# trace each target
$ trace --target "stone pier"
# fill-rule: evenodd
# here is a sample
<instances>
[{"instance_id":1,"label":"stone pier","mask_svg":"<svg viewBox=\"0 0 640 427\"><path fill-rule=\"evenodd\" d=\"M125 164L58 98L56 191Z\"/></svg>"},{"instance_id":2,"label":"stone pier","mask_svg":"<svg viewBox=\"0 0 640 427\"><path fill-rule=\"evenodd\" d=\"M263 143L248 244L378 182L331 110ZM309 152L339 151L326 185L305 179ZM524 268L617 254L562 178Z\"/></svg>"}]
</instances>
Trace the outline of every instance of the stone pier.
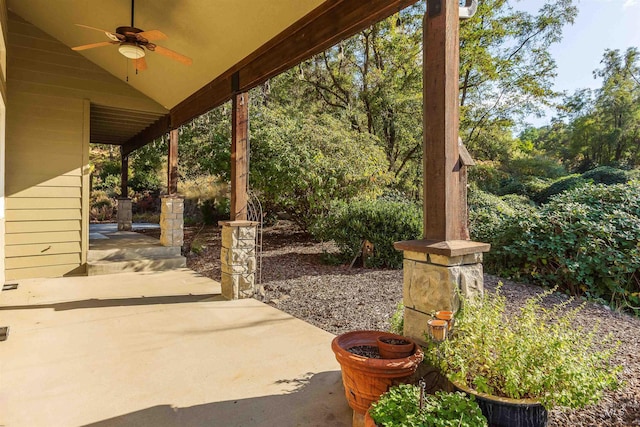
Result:
<instances>
[{"instance_id":1,"label":"stone pier","mask_svg":"<svg viewBox=\"0 0 640 427\"><path fill-rule=\"evenodd\" d=\"M183 216L184 208L184 201L182 197L173 195L171 196L161 196L161 210L160 223L161 231L160 242L163 246L176 247L182 247L184 240L184 220Z\"/></svg>"},{"instance_id":2,"label":"stone pier","mask_svg":"<svg viewBox=\"0 0 640 427\"><path fill-rule=\"evenodd\" d=\"M424 344L428 321L436 311L444 310L457 311L460 305L459 296L474 297L483 293L483 277L482 254L490 249L489 244L461 240L441 242L418 240L395 243L396 249L404 251L403 276L403 302L405 307L404 322L404 335Z\"/></svg>"},{"instance_id":3,"label":"stone pier","mask_svg":"<svg viewBox=\"0 0 640 427\"><path fill-rule=\"evenodd\" d=\"M220 221L219 224L222 228L222 240L221 255L222 273L221 282L222 294L226 299L233 300L253 297L255 290L255 281L257 261L256 256L256 236L258 223L250 221Z\"/></svg>"},{"instance_id":4,"label":"stone pier","mask_svg":"<svg viewBox=\"0 0 640 427\"><path fill-rule=\"evenodd\" d=\"M132 202L130 198L122 197L118 198L117 205L117 223L118 231L132 231Z\"/></svg>"}]
</instances>

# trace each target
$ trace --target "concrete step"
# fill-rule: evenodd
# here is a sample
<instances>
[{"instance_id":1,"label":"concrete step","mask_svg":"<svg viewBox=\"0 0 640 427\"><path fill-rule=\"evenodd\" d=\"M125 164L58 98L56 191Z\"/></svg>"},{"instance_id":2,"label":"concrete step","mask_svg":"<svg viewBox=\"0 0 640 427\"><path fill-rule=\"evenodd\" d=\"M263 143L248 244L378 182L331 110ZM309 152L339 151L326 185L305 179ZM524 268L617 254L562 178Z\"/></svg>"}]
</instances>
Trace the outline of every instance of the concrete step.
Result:
<instances>
[{"instance_id":1,"label":"concrete step","mask_svg":"<svg viewBox=\"0 0 640 427\"><path fill-rule=\"evenodd\" d=\"M154 271L162 271L182 268L186 267L186 258L182 256L168 256L163 257L117 260L98 260L88 262L87 274L90 276L124 273L131 272Z\"/></svg>"},{"instance_id":2,"label":"concrete step","mask_svg":"<svg viewBox=\"0 0 640 427\"><path fill-rule=\"evenodd\" d=\"M116 261L135 260L173 257L181 255L181 247L169 247L157 245L158 246L133 247L96 250L88 250L88 262L101 261Z\"/></svg>"}]
</instances>

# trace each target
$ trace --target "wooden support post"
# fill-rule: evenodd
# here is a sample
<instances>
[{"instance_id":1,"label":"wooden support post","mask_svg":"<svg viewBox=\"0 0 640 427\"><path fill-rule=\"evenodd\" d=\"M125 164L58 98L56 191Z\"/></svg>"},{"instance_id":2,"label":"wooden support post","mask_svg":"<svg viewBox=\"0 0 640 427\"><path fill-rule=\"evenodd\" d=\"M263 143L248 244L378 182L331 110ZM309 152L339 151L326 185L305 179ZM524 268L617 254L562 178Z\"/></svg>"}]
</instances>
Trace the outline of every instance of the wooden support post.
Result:
<instances>
[{"instance_id":1,"label":"wooden support post","mask_svg":"<svg viewBox=\"0 0 640 427\"><path fill-rule=\"evenodd\" d=\"M178 171L178 147L179 133L178 129L174 129L170 131L170 135L168 151L168 176L167 195L177 195Z\"/></svg>"},{"instance_id":2,"label":"wooden support post","mask_svg":"<svg viewBox=\"0 0 640 427\"><path fill-rule=\"evenodd\" d=\"M423 143L424 159L424 239L439 241L460 240L466 238L464 231L460 182L460 165L458 144L459 126L459 3L443 0L428 0L424 24L423 48L424 54L424 139Z\"/></svg>"},{"instance_id":3,"label":"wooden support post","mask_svg":"<svg viewBox=\"0 0 640 427\"><path fill-rule=\"evenodd\" d=\"M128 197L128 171L129 167L128 158L128 154L124 154L123 148L121 145L121 197Z\"/></svg>"},{"instance_id":4,"label":"wooden support post","mask_svg":"<svg viewBox=\"0 0 640 427\"><path fill-rule=\"evenodd\" d=\"M248 103L248 92L234 94L233 98L232 119L232 136L231 159L231 199L230 220L247 220L247 203L248 197L247 193L248 183Z\"/></svg>"}]
</instances>

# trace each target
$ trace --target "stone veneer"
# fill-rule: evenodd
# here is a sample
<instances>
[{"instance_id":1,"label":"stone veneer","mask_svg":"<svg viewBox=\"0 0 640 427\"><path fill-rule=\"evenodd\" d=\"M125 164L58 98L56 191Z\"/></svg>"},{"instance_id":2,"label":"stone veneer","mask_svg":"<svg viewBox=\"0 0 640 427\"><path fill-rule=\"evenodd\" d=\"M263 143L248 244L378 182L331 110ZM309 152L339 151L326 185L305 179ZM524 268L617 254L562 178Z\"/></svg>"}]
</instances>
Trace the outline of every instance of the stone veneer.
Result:
<instances>
[{"instance_id":1,"label":"stone veneer","mask_svg":"<svg viewBox=\"0 0 640 427\"><path fill-rule=\"evenodd\" d=\"M184 221L183 217L184 207L184 201L182 197L178 196L161 196L161 208L160 225L161 231L160 242L163 246L176 247L182 247L184 240Z\"/></svg>"},{"instance_id":2,"label":"stone veneer","mask_svg":"<svg viewBox=\"0 0 640 427\"><path fill-rule=\"evenodd\" d=\"M117 206L117 223L118 231L132 231L132 203L131 199L127 198L119 198Z\"/></svg>"},{"instance_id":3,"label":"stone veneer","mask_svg":"<svg viewBox=\"0 0 640 427\"><path fill-rule=\"evenodd\" d=\"M441 310L457 311L460 305L459 295L470 297L481 295L484 291L483 282L482 252L489 251L490 245L474 242L460 241L433 243L424 241L396 242L396 248L404 251L403 274L403 302L405 307L404 322L404 335L424 344L427 321L431 319L434 312Z\"/></svg>"},{"instance_id":4,"label":"stone veneer","mask_svg":"<svg viewBox=\"0 0 640 427\"><path fill-rule=\"evenodd\" d=\"M255 292L255 281L257 260L256 255L256 244L257 222L247 221L220 221L219 223L222 227L222 236L221 259L222 270L221 285L223 297L230 300L252 298Z\"/></svg>"}]
</instances>

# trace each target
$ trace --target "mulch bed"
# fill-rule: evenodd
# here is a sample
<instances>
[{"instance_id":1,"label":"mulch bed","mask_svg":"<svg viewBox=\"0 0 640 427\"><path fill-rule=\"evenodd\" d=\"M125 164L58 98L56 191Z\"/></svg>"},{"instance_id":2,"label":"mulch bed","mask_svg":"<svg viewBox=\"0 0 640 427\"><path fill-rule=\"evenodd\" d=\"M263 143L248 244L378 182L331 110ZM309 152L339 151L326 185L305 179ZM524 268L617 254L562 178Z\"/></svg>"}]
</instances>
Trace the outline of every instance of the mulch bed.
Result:
<instances>
[{"instance_id":1,"label":"mulch bed","mask_svg":"<svg viewBox=\"0 0 640 427\"><path fill-rule=\"evenodd\" d=\"M388 330L390 318L402 296L402 271L366 269L327 265L321 262L321 253L335 251L332 246L315 242L306 234L298 230L290 223L282 222L275 226L265 229L262 260L262 278L263 291L256 298L334 334L339 334L358 329ZM551 427L586 426L627 427L640 425L640 319L612 311L605 307L588 303L578 316L577 322L588 327L598 322L602 331L612 333L621 344L613 360L624 367L623 378L625 383L621 390L607 393L598 405L575 411L552 410L549 423ZM220 280L220 230L215 226L185 228L185 244L188 267L215 280ZM540 292L542 288L513 282L485 274L485 289L492 292L499 281L505 282L502 291L514 310L530 297ZM194 239L205 245L199 254L190 253L189 249ZM568 298L561 294L555 294L546 300L550 303L562 301Z\"/></svg>"}]
</instances>

